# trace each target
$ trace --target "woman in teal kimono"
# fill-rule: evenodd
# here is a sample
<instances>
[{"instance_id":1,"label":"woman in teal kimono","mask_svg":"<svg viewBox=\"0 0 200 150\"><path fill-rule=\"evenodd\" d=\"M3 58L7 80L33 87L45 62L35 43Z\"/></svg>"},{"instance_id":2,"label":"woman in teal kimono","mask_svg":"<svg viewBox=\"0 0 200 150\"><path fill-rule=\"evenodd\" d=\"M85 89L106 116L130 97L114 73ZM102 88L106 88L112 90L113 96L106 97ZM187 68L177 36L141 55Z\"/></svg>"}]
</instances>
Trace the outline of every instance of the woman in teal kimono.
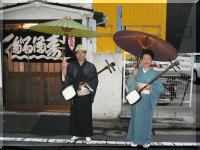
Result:
<instances>
[{"instance_id":1,"label":"woman in teal kimono","mask_svg":"<svg viewBox=\"0 0 200 150\"><path fill-rule=\"evenodd\" d=\"M164 89L163 85L160 79L157 79L152 85L148 85L146 89L142 91L141 95L142 99L136 104L132 106L130 123L129 126L128 133L128 137L127 135L128 140L132 142L131 147L135 147L139 145L143 145L144 149L149 147L151 142L152 124L153 110L157 104L157 100ZM136 89L139 90L143 84L147 83L153 79L158 73L150 67L154 58L154 53L150 50L143 50L142 57L142 66L141 66L133 72L132 76L129 76L126 82L126 85L128 89L128 93Z\"/></svg>"}]
</instances>

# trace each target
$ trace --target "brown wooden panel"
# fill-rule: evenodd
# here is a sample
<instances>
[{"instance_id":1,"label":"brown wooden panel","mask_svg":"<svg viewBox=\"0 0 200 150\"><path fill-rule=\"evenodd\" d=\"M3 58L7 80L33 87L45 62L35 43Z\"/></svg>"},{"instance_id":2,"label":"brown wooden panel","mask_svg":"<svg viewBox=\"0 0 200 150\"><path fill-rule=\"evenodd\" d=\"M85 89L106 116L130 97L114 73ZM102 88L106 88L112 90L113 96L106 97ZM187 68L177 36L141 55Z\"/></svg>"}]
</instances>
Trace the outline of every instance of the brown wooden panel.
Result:
<instances>
[{"instance_id":1,"label":"brown wooden panel","mask_svg":"<svg viewBox=\"0 0 200 150\"><path fill-rule=\"evenodd\" d=\"M55 94L57 104L67 104L68 102L68 100L67 102L61 94L62 87L61 80L60 78L57 78L55 79L57 92Z\"/></svg>"},{"instance_id":2,"label":"brown wooden panel","mask_svg":"<svg viewBox=\"0 0 200 150\"><path fill-rule=\"evenodd\" d=\"M41 63L36 63L36 72L41 72Z\"/></svg>"},{"instance_id":3,"label":"brown wooden panel","mask_svg":"<svg viewBox=\"0 0 200 150\"><path fill-rule=\"evenodd\" d=\"M55 93L59 91L56 91L59 89L56 89L55 82L55 77L52 77L48 80L50 80L50 94L52 97L51 102L52 100L51 104L55 105L56 103L55 98L56 100L55 96Z\"/></svg>"},{"instance_id":4,"label":"brown wooden panel","mask_svg":"<svg viewBox=\"0 0 200 150\"><path fill-rule=\"evenodd\" d=\"M14 62L14 72L19 72L19 62Z\"/></svg>"},{"instance_id":5,"label":"brown wooden panel","mask_svg":"<svg viewBox=\"0 0 200 150\"><path fill-rule=\"evenodd\" d=\"M55 72L55 67L54 63L49 63L49 72Z\"/></svg>"},{"instance_id":6,"label":"brown wooden panel","mask_svg":"<svg viewBox=\"0 0 200 150\"><path fill-rule=\"evenodd\" d=\"M36 72L36 63L31 63L31 72Z\"/></svg>"},{"instance_id":7,"label":"brown wooden panel","mask_svg":"<svg viewBox=\"0 0 200 150\"><path fill-rule=\"evenodd\" d=\"M24 63L25 65L25 70L24 68L25 71L23 72L31 72L31 67L30 63L26 63L28 62Z\"/></svg>"},{"instance_id":8,"label":"brown wooden panel","mask_svg":"<svg viewBox=\"0 0 200 150\"><path fill-rule=\"evenodd\" d=\"M61 94L61 91L62 87L61 82L59 77L53 77L47 78L46 76L45 81L45 99L48 99L45 104L51 105L56 104L54 105L62 104L66 104L66 102Z\"/></svg>"},{"instance_id":9,"label":"brown wooden panel","mask_svg":"<svg viewBox=\"0 0 200 150\"><path fill-rule=\"evenodd\" d=\"M10 110L10 111L14 110L21 111L39 111L54 112L70 112L70 108L69 106L61 105L42 105L44 106L39 105L31 104L33 105L21 104L11 104L6 106L6 110Z\"/></svg>"},{"instance_id":10,"label":"brown wooden panel","mask_svg":"<svg viewBox=\"0 0 200 150\"><path fill-rule=\"evenodd\" d=\"M9 65L5 67L7 68L8 66L8 71L11 72L15 71L14 70L14 65L11 59L7 59L8 64Z\"/></svg>"},{"instance_id":11,"label":"brown wooden panel","mask_svg":"<svg viewBox=\"0 0 200 150\"><path fill-rule=\"evenodd\" d=\"M11 90L9 90L13 87L14 81L13 77L12 79L11 77L8 81L8 88L6 89L5 90L7 94L8 100L7 98L6 104L10 104L14 103L14 92L13 94Z\"/></svg>"},{"instance_id":12,"label":"brown wooden panel","mask_svg":"<svg viewBox=\"0 0 200 150\"><path fill-rule=\"evenodd\" d=\"M31 92L31 87L32 87L31 83L32 77L27 77L27 84L26 85L27 89L26 87L27 93L26 91L27 95L27 102L26 100L25 104L31 104L30 100L31 98L31 94L30 96ZM31 64L30 63L30 65L31 65Z\"/></svg>"},{"instance_id":13,"label":"brown wooden panel","mask_svg":"<svg viewBox=\"0 0 200 150\"><path fill-rule=\"evenodd\" d=\"M43 111L67 112L71 111L70 110L70 102L64 100L63 96L61 94L61 88L62 88L60 76L60 69L61 63L39 63L17 62L13 62L5 57L4 62L5 60L4 66L6 70L10 71L8 72L5 71L6 76L5 81L6 85L5 86L5 92L6 110L10 110Z\"/></svg>"},{"instance_id":14,"label":"brown wooden panel","mask_svg":"<svg viewBox=\"0 0 200 150\"><path fill-rule=\"evenodd\" d=\"M28 77L23 78L21 77L15 77L16 80L18 80L18 86L22 87L24 88L20 88L19 94L20 92L19 98L16 100L18 101L17 104L29 104L29 98L30 98L29 94L29 90L30 86L28 86L28 85L30 78Z\"/></svg>"},{"instance_id":15,"label":"brown wooden panel","mask_svg":"<svg viewBox=\"0 0 200 150\"><path fill-rule=\"evenodd\" d=\"M9 73L8 76L9 77L18 77L16 76L23 77L34 77L35 76L46 77L50 76L51 77L60 77L60 73L55 72L51 73L45 72L39 73L41 72L11 72L13 73Z\"/></svg>"},{"instance_id":16,"label":"brown wooden panel","mask_svg":"<svg viewBox=\"0 0 200 150\"><path fill-rule=\"evenodd\" d=\"M43 63L43 72L48 72L49 71L49 67L48 63Z\"/></svg>"},{"instance_id":17,"label":"brown wooden panel","mask_svg":"<svg viewBox=\"0 0 200 150\"><path fill-rule=\"evenodd\" d=\"M25 67L24 62L20 62L19 65L19 72L24 72L25 70L24 71Z\"/></svg>"},{"instance_id":18,"label":"brown wooden panel","mask_svg":"<svg viewBox=\"0 0 200 150\"><path fill-rule=\"evenodd\" d=\"M5 89L8 90L8 96L9 100L8 103L12 104L16 104L20 103L20 99L21 101L20 96L20 91L19 80L16 78L10 78L9 81L9 89Z\"/></svg>"},{"instance_id":19,"label":"brown wooden panel","mask_svg":"<svg viewBox=\"0 0 200 150\"><path fill-rule=\"evenodd\" d=\"M20 87L21 87L20 90L21 88L20 92L21 104L24 104L25 103L27 98L25 93L26 93L27 88L26 85L26 78L19 77L21 78ZM22 81L22 79L23 79L23 80Z\"/></svg>"},{"instance_id":20,"label":"brown wooden panel","mask_svg":"<svg viewBox=\"0 0 200 150\"><path fill-rule=\"evenodd\" d=\"M56 79L58 79L54 77L53 80L53 85L54 89L57 89L52 91L54 92L52 92L54 97L54 104L60 104L59 101L60 92L56 85L57 85ZM59 94L59 95L58 96L58 94Z\"/></svg>"},{"instance_id":21,"label":"brown wooden panel","mask_svg":"<svg viewBox=\"0 0 200 150\"><path fill-rule=\"evenodd\" d=\"M60 72L61 70L61 63L55 63L55 72Z\"/></svg>"},{"instance_id":22,"label":"brown wooden panel","mask_svg":"<svg viewBox=\"0 0 200 150\"><path fill-rule=\"evenodd\" d=\"M70 110L70 106L68 102L66 105L43 105L43 106L36 104L9 104L8 103L7 108L21 110L19 109L29 110L30 107L30 110L40 110L47 111L47 110L51 111L55 110L61 112L58 110L64 111L62 110L69 112Z\"/></svg>"},{"instance_id":23,"label":"brown wooden panel","mask_svg":"<svg viewBox=\"0 0 200 150\"><path fill-rule=\"evenodd\" d=\"M40 84L39 86L40 78L38 77L32 77L31 83L32 85L30 91L30 104L39 104L40 100L39 102L40 95L39 97L39 92L38 92L40 89Z\"/></svg>"}]
</instances>

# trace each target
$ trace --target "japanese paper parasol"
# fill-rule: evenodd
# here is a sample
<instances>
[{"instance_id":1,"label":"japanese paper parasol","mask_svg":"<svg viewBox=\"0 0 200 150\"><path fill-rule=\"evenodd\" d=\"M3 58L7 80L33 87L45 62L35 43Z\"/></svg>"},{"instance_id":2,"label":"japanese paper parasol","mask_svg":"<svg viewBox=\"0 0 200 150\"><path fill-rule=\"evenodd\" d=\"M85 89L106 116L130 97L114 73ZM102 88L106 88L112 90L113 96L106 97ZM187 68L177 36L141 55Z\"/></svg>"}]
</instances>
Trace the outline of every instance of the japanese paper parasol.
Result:
<instances>
[{"instance_id":1,"label":"japanese paper parasol","mask_svg":"<svg viewBox=\"0 0 200 150\"><path fill-rule=\"evenodd\" d=\"M101 34L95 31L94 31L87 27L75 21L69 17L65 17L58 20L51 21L39 24L40 25L36 25L29 28L30 29L34 31L50 34L61 35L71 37L81 37L88 38L97 37L101 36ZM64 60L64 53L62 49L62 54ZM67 37L66 40L65 45L67 42ZM65 49L66 51L66 46ZM69 56L68 58L70 58Z\"/></svg>"},{"instance_id":2,"label":"japanese paper parasol","mask_svg":"<svg viewBox=\"0 0 200 150\"><path fill-rule=\"evenodd\" d=\"M137 56L141 57L142 53L142 52L144 49L148 49L153 51L155 56L154 59L156 61L171 61L177 58L178 54L177 50L171 45L167 42L157 37L147 33L136 31L126 30L122 30L124 31L119 31L114 34L113 37L114 42L121 48L130 53L136 56Z\"/></svg>"},{"instance_id":3,"label":"japanese paper parasol","mask_svg":"<svg viewBox=\"0 0 200 150\"><path fill-rule=\"evenodd\" d=\"M41 32L49 34L61 35L65 36L82 37L86 37L84 38L91 37L97 37L101 35L98 32L94 31L87 27L75 21L69 17L65 17L59 20L56 20L44 23L30 27L30 29L39 32Z\"/></svg>"}]
</instances>

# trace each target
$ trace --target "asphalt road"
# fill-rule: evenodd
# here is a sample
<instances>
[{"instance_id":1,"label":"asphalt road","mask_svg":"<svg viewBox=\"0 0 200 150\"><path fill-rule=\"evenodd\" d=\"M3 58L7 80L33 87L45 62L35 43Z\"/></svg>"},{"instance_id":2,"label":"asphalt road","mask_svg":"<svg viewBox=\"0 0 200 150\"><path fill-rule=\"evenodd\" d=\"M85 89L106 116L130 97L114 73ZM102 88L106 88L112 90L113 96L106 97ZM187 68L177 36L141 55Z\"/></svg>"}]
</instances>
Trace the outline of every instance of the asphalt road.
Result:
<instances>
[{"instance_id":1,"label":"asphalt road","mask_svg":"<svg viewBox=\"0 0 200 150\"><path fill-rule=\"evenodd\" d=\"M123 150L121 149L126 150L141 150L144 148L140 147L135 148L129 147L121 147L117 146L113 147L96 147L92 146L94 147L89 146L81 147L73 147L69 146L67 147L63 146L57 147L59 146L53 146L55 147L50 146L52 147L5 147L1 150L80 150L78 149L83 150ZM199 150L199 148L197 147L152 147L148 148L148 150Z\"/></svg>"}]
</instances>

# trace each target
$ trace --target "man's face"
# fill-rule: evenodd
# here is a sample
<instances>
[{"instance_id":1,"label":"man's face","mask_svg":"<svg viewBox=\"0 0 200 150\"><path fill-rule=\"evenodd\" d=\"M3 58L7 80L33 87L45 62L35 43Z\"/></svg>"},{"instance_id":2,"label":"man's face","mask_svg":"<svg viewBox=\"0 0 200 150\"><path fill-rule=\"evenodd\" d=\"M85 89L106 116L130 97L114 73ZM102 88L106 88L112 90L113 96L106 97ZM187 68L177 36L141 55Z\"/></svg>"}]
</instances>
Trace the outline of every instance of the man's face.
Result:
<instances>
[{"instance_id":1,"label":"man's face","mask_svg":"<svg viewBox=\"0 0 200 150\"><path fill-rule=\"evenodd\" d=\"M86 52L82 50L76 51L76 54L75 54L78 61L84 61L86 56Z\"/></svg>"}]
</instances>

